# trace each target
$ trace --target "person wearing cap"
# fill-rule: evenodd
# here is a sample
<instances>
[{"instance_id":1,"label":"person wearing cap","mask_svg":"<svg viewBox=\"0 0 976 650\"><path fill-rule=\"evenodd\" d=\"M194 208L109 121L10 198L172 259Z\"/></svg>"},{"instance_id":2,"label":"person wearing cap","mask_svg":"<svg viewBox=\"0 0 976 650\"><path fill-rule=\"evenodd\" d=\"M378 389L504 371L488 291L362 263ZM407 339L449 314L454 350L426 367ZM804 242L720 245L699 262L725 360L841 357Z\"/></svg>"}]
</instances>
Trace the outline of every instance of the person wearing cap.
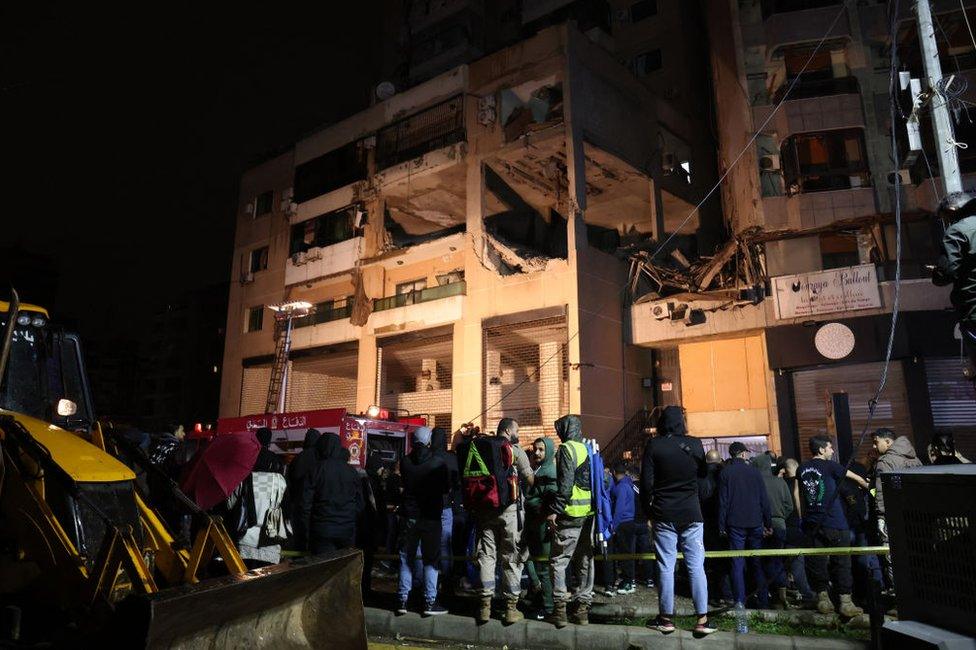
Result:
<instances>
[{"instance_id":1,"label":"person wearing cap","mask_svg":"<svg viewBox=\"0 0 976 650\"><path fill-rule=\"evenodd\" d=\"M952 285L951 300L959 320L960 333L972 367L976 369L976 195L964 192L955 192L947 195L940 204L940 212L953 222L946 230L942 242L942 252L933 269L933 283L938 286Z\"/></svg>"},{"instance_id":2,"label":"person wearing cap","mask_svg":"<svg viewBox=\"0 0 976 650\"><path fill-rule=\"evenodd\" d=\"M764 538L772 534L771 508L763 478L758 469L747 462L749 450L743 443L736 441L729 446L730 460L719 476L719 534L729 539L729 550L762 549ZM733 596L737 605L746 606L745 557L733 557L731 563ZM750 564L757 587L756 595L759 608L768 609L769 597L761 558L751 557Z\"/></svg>"},{"instance_id":3,"label":"person wearing cap","mask_svg":"<svg viewBox=\"0 0 976 650\"><path fill-rule=\"evenodd\" d=\"M413 586L413 566L419 546L421 556L425 605L423 611L424 616L444 614L448 611L436 601L441 550L442 516L444 497L450 490L450 479L448 467L443 457L432 449L432 429L423 425L413 432L413 444L411 452L400 460L400 466L403 494L399 525L400 534L399 547L400 562L398 591L399 603L396 613L400 615L407 613L407 602Z\"/></svg>"}]
</instances>

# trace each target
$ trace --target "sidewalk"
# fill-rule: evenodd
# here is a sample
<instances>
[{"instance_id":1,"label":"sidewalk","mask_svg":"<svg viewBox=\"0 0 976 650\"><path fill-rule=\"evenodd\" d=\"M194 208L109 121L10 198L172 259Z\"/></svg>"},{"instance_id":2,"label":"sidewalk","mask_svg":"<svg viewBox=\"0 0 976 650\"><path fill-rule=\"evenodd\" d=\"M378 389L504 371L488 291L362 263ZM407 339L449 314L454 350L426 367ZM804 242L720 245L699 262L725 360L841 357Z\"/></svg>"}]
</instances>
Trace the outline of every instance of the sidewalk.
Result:
<instances>
[{"instance_id":1,"label":"sidewalk","mask_svg":"<svg viewBox=\"0 0 976 650\"><path fill-rule=\"evenodd\" d=\"M695 639L689 631L683 630L667 635L641 627L591 624L587 626L569 626L560 630L547 623L535 621L521 621L510 626L504 626L494 619L479 627L473 619L450 614L425 618L413 612L397 617L391 611L366 607L366 627L369 635L413 639L432 639L471 643L497 647L520 648L562 648L570 650L617 650L633 648L650 648L666 650L697 649L706 647L757 650L789 649L836 650L864 650L865 644L849 640L750 634L742 636L727 632L717 632L704 639Z\"/></svg>"}]
</instances>

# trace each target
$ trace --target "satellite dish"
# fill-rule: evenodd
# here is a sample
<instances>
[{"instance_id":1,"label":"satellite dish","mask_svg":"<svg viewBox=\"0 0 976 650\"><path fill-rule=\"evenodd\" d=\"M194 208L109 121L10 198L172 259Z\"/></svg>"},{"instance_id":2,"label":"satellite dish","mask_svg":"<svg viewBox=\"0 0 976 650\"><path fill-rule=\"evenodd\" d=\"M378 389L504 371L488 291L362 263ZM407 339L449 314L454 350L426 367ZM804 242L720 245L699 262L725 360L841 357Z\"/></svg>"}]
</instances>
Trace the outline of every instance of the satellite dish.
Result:
<instances>
[{"instance_id":1,"label":"satellite dish","mask_svg":"<svg viewBox=\"0 0 976 650\"><path fill-rule=\"evenodd\" d=\"M376 86L375 93L378 99L382 101L390 98L396 93L396 89L393 83L387 81L383 81Z\"/></svg>"}]
</instances>

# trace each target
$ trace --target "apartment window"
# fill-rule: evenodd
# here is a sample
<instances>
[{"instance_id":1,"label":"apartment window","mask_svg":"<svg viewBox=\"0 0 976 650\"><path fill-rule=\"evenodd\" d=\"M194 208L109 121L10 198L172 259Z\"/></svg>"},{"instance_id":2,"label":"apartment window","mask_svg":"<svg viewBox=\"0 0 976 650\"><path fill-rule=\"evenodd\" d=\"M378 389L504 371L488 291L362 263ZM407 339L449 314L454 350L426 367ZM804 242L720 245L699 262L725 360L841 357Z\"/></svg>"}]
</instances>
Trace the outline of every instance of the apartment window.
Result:
<instances>
[{"instance_id":1,"label":"apartment window","mask_svg":"<svg viewBox=\"0 0 976 650\"><path fill-rule=\"evenodd\" d=\"M637 23L647 18L655 16L657 13L657 0L640 0L640 1L633 3L630 8L630 17L632 23Z\"/></svg>"},{"instance_id":2,"label":"apartment window","mask_svg":"<svg viewBox=\"0 0 976 650\"><path fill-rule=\"evenodd\" d=\"M321 215L292 226L291 233L289 254L293 255L297 253L306 251L312 248L329 246L352 238L356 235L354 227L358 206L352 205L341 209Z\"/></svg>"},{"instance_id":3,"label":"apartment window","mask_svg":"<svg viewBox=\"0 0 976 650\"><path fill-rule=\"evenodd\" d=\"M636 76L641 77L649 75L651 73L661 69L662 65L662 53L661 49L656 49L638 55L635 59L634 66L634 72Z\"/></svg>"},{"instance_id":4,"label":"apartment window","mask_svg":"<svg viewBox=\"0 0 976 650\"><path fill-rule=\"evenodd\" d=\"M246 325L245 332L253 332L263 330L263 319L264 307L262 306L251 307L247 311Z\"/></svg>"},{"instance_id":5,"label":"apartment window","mask_svg":"<svg viewBox=\"0 0 976 650\"><path fill-rule=\"evenodd\" d=\"M857 235L853 233L842 233L824 233L820 235L820 245L822 265L823 270L853 266L860 264L858 250Z\"/></svg>"},{"instance_id":6,"label":"apartment window","mask_svg":"<svg viewBox=\"0 0 976 650\"><path fill-rule=\"evenodd\" d=\"M799 134L786 139L781 148L781 157L788 194L847 189L871 185L867 163L862 129L844 129L840 130L815 133Z\"/></svg>"},{"instance_id":7,"label":"apartment window","mask_svg":"<svg viewBox=\"0 0 976 650\"><path fill-rule=\"evenodd\" d=\"M267 245L251 251L250 256L249 271L253 273L265 270L268 268L269 247Z\"/></svg>"},{"instance_id":8,"label":"apartment window","mask_svg":"<svg viewBox=\"0 0 976 650\"><path fill-rule=\"evenodd\" d=\"M405 296L403 303L405 305L415 304L419 296L420 292L427 288L427 282L426 278L398 284L396 286L396 294Z\"/></svg>"},{"instance_id":9,"label":"apartment window","mask_svg":"<svg viewBox=\"0 0 976 650\"><path fill-rule=\"evenodd\" d=\"M255 217L270 213L272 211L274 195L273 190L269 190L257 196L255 203Z\"/></svg>"}]
</instances>

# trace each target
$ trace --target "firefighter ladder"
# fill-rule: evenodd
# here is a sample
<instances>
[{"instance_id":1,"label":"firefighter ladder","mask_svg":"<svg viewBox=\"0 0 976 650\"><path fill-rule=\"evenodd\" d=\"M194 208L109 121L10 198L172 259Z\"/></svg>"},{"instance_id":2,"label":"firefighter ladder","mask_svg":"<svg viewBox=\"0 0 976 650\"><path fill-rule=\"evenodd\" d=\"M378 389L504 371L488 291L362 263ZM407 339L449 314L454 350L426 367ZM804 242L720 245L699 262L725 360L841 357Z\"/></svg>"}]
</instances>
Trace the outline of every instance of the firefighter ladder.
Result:
<instances>
[{"instance_id":1,"label":"firefighter ladder","mask_svg":"<svg viewBox=\"0 0 976 650\"><path fill-rule=\"evenodd\" d=\"M310 315L314 310L314 306L307 302L300 301L268 306L275 314L275 326L276 344L274 360L272 365L265 411L267 413L283 412L285 408L285 401L287 393L288 374L288 366L291 344L291 337L294 319Z\"/></svg>"}]
</instances>

